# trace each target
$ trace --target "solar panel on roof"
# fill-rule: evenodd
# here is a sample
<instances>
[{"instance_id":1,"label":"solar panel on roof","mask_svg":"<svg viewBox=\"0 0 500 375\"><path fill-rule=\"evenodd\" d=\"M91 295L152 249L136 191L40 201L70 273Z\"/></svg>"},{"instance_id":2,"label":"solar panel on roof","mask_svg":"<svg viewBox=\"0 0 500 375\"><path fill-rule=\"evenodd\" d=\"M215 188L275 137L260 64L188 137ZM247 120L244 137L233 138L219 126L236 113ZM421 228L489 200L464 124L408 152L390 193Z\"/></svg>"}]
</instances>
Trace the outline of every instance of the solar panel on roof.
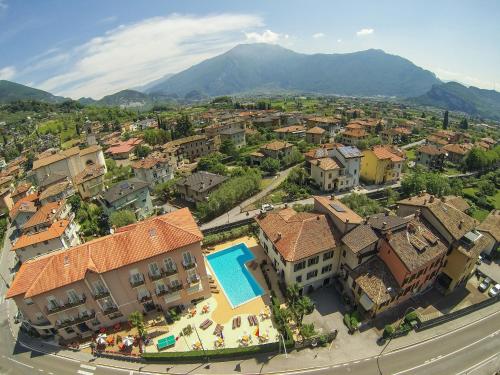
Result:
<instances>
[{"instance_id":1,"label":"solar panel on roof","mask_svg":"<svg viewBox=\"0 0 500 375\"><path fill-rule=\"evenodd\" d=\"M339 204L337 203L331 203L330 206L338 212L346 212L345 208Z\"/></svg>"}]
</instances>

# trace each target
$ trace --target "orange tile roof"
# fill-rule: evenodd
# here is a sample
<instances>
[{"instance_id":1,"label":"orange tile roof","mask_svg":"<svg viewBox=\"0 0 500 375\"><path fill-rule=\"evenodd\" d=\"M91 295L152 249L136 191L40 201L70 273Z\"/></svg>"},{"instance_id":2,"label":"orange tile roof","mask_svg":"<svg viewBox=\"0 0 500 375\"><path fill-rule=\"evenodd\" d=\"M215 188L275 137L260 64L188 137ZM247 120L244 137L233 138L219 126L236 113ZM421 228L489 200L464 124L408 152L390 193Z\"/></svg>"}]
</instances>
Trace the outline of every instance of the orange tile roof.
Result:
<instances>
[{"instance_id":1,"label":"orange tile roof","mask_svg":"<svg viewBox=\"0 0 500 375\"><path fill-rule=\"evenodd\" d=\"M323 134L327 131L317 126L307 130L306 133L309 134Z\"/></svg>"},{"instance_id":2,"label":"orange tile roof","mask_svg":"<svg viewBox=\"0 0 500 375\"><path fill-rule=\"evenodd\" d=\"M365 130L361 129L349 129L340 134L343 134L341 135L349 137L354 138L360 138L368 136L368 134Z\"/></svg>"},{"instance_id":3,"label":"orange tile roof","mask_svg":"<svg viewBox=\"0 0 500 375\"><path fill-rule=\"evenodd\" d=\"M61 236L64 232L67 227L70 223L68 220L60 220L56 221L46 230L32 234L24 234L18 239L14 245L11 250L14 251L24 248L28 246L57 238Z\"/></svg>"},{"instance_id":4,"label":"orange tile roof","mask_svg":"<svg viewBox=\"0 0 500 375\"><path fill-rule=\"evenodd\" d=\"M62 207L65 205L65 201L59 201L57 202L50 202L40 207L32 217L24 224L23 229L29 228L40 224L54 220L57 216Z\"/></svg>"},{"instance_id":5,"label":"orange tile roof","mask_svg":"<svg viewBox=\"0 0 500 375\"><path fill-rule=\"evenodd\" d=\"M308 119L309 121L323 123L338 123L339 121L339 119L335 117L331 116L327 117L313 117Z\"/></svg>"},{"instance_id":6,"label":"orange tile roof","mask_svg":"<svg viewBox=\"0 0 500 375\"><path fill-rule=\"evenodd\" d=\"M329 157L324 157L326 158L322 158L314 160L310 163L313 164L323 170L329 170L338 169L340 168L338 164L331 158Z\"/></svg>"},{"instance_id":7,"label":"orange tile roof","mask_svg":"<svg viewBox=\"0 0 500 375\"><path fill-rule=\"evenodd\" d=\"M331 199L327 196L313 196L315 202L319 203L322 206L329 211L329 213L337 218L344 223L359 224L364 221L362 217L345 205L338 199ZM336 210L332 207L332 203L339 207L343 208L343 211Z\"/></svg>"},{"instance_id":8,"label":"orange tile roof","mask_svg":"<svg viewBox=\"0 0 500 375\"><path fill-rule=\"evenodd\" d=\"M137 169L149 169L153 167L158 164L167 163L169 159L165 158L151 157L147 157L147 158L137 161L131 164L132 168Z\"/></svg>"},{"instance_id":9,"label":"orange tile roof","mask_svg":"<svg viewBox=\"0 0 500 375\"><path fill-rule=\"evenodd\" d=\"M33 185L30 183L22 183L21 185L20 183L12 193L12 197L14 197L18 195L26 193L31 187Z\"/></svg>"},{"instance_id":10,"label":"orange tile roof","mask_svg":"<svg viewBox=\"0 0 500 375\"><path fill-rule=\"evenodd\" d=\"M84 279L87 272L105 273L158 255L164 254L203 240L203 236L187 207L174 212L156 217L121 228L115 233L72 248L52 253L23 263L14 280L7 294L7 299L24 293L26 297L32 297L70 284Z\"/></svg>"},{"instance_id":11,"label":"orange tile roof","mask_svg":"<svg viewBox=\"0 0 500 375\"><path fill-rule=\"evenodd\" d=\"M278 151L283 149L294 146L290 143L281 141L276 141L263 145L262 148L263 149Z\"/></svg>"},{"instance_id":12,"label":"orange tile roof","mask_svg":"<svg viewBox=\"0 0 500 375\"><path fill-rule=\"evenodd\" d=\"M130 138L129 140L121 142L119 142L113 145L106 150L107 153L113 154L117 154L131 152L135 147L141 143L142 143L142 140L138 138Z\"/></svg>"},{"instance_id":13,"label":"orange tile roof","mask_svg":"<svg viewBox=\"0 0 500 375\"><path fill-rule=\"evenodd\" d=\"M430 155L440 155L445 154L445 152L438 148L434 146L430 145L421 145L417 150L417 152Z\"/></svg>"},{"instance_id":14,"label":"orange tile roof","mask_svg":"<svg viewBox=\"0 0 500 375\"><path fill-rule=\"evenodd\" d=\"M301 125L296 125L294 126L289 126L275 129L274 132L281 133L289 133L305 131L305 127Z\"/></svg>"},{"instance_id":15,"label":"orange tile roof","mask_svg":"<svg viewBox=\"0 0 500 375\"><path fill-rule=\"evenodd\" d=\"M37 193L32 193L16 202L12 208L9 212L9 215L12 221L15 217L16 217L18 213L27 210L34 212L32 209L34 206L36 211L35 203L33 203L39 199L39 197Z\"/></svg>"},{"instance_id":16,"label":"orange tile roof","mask_svg":"<svg viewBox=\"0 0 500 375\"><path fill-rule=\"evenodd\" d=\"M298 213L289 207L278 211L269 212L255 219L270 240L273 242L279 252L286 261L294 262L337 247L337 242L333 234L332 227L324 214L306 213Z\"/></svg>"},{"instance_id":17,"label":"orange tile roof","mask_svg":"<svg viewBox=\"0 0 500 375\"><path fill-rule=\"evenodd\" d=\"M382 160L389 159L393 162L402 162L404 159L397 155L391 152L388 148L381 146L376 146L370 151L372 151L377 158L377 159Z\"/></svg>"}]
</instances>

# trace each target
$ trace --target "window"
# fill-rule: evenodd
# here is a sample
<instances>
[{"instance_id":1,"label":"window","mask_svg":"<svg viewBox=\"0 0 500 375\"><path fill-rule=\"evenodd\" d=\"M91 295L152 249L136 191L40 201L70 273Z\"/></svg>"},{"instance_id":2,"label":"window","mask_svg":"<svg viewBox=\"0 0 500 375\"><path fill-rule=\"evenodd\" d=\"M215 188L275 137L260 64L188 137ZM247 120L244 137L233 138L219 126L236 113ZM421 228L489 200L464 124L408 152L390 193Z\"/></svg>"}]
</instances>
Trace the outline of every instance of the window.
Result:
<instances>
[{"instance_id":1,"label":"window","mask_svg":"<svg viewBox=\"0 0 500 375\"><path fill-rule=\"evenodd\" d=\"M150 274L153 276L160 275L160 273L161 273L157 263L155 262L153 263L151 263L148 265Z\"/></svg>"},{"instance_id":2,"label":"window","mask_svg":"<svg viewBox=\"0 0 500 375\"><path fill-rule=\"evenodd\" d=\"M297 262L294 266L294 272L296 272L305 268L305 261L301 261L303 262L298 263Z\"/></svg>"},{"instance_id":3,"label":"window","mask_svg":"<svg viewBox=\"0 0 500 375\"><path fill-rule=\"evenodd\" d=\"M143 281L142 273L141 275L138 270L139 269L135 269L130 271L130 278L133 283L138 283L142 281Z\"/></svg>"},{"instance_id":4,"label":"window","mask_svg":"<svg viewBox=\"0 0 500 375\"><path fill-rule=\"evenodd\" d=\"M342 253L342 255L345 259L346 255L346 250L344 249Z\"/></svg>"},{"instance_id":5,"label":"window","mask_svg":"<svg viewBox=\"0 0 500 375\"><path fill-rule=\"evenodd\" d=\"M183 255L183 263L186 265L192 264L193 262L193 258L190 252L184 252Z\"/></svg>"},{"instance_id":6,"label":"window","mask_svg":"<svg viewBox=\"0 0 500 375\"><path fill-rule=\"evenodd\" d=\"M58 307L59 307L59 305L55 297L53 296L49 296L47 297L48 305L49 309L54 309Z\"/></svg>"},{"instance_id":7,"label":"window","mask_svg":"<svg viewBox=\"0 0 500 375\"><path fill-rule=\"evenodd\" d=\"M307 279L308 280L317 276L318 271L317 270L313 270L313 271L308 272L306 277Z\"/></svg>"},{"instance_id":8,"label":"window","mask_svg":"<svg viewBox=\"0 0 500 375\"><path fill-rule=\"evenodd\" d=\"M24 301L26 304L27 305L29 305L33 304L33 300L30 298L25 298Z\"/></svg>"},{"instance_id":9,"label":"window","mask_svg":"<svg viewBox=\"0 0 500 375\"><path fill-rule=\"evenodd\" d=\"M101 280L96 280L98 281L93 282L93 287L96 294L99 294L104 293L107 291L104 285Z\"/></svg>"},{"instance_id":10,"label":"window","mask_svg":"<svg viewBox=\"0 0 500 375\"><path fill-rule=\"evenodd\" d=\"M319 261L319 256L315 256L315 257L308 259L308 267L312 265L314 265L318 263Z\"/></svg>"},{"instance_id":11,"label":"window","mask_svg":"<svg viewBox=\"0 0 500 375\"><path fill-rule=\"evenodd\" d=\"M334 252L332 251L330 251L324 254L323 255L323 261L333 258Z\"/></svg>"},{"instance_id":12,"label":"window","mask_svg":"<svg viewBox=\"0 0 500 375\"><path fill-rule=\"evenodd\" d=\"M296 277L296 281L297 283L301 283L302 281L302 276L300 275Z\"/></svg>"},{"instance_id":13,"label":"window","mask_svg":"<svg viewBox=\"0 0 500 375\"><path fill-rule=\"evenodd\" d=\"M49 241L47 240L46 239L43 243L46 245L48 245Z\"/></svg>"},{"instance_id":14,"label":"window","mask_svg":"<svg viewBox=\"0 0 500 375\"><path fill-rule=\"evenodd\" d=\"M174 261L170 257L165 259L164 260L164 264L167 271L174 271L176 270L176 266Z\"/></svg>"},{"instance_id":15,"label":"window","mask_svg":"<svg viewBox=\"0 0 500 375\"><path fill-rule=\"evenodd\" d=\"M75 290L71 289L66 292L68 296L68 301L69 299L70 303L75 302L77 302L80 298L76 292Z\"/></svg>"},{"instance_id":16,"label":"window","mask_svg":"<svg viewBox=\"0 0 500 375\"><path fill-rule=\"evenodd\" d=\"M321 273L324 274L331 271L332 270L332 266L331 264L322 268Z\"/></svg>"}]
</instances>

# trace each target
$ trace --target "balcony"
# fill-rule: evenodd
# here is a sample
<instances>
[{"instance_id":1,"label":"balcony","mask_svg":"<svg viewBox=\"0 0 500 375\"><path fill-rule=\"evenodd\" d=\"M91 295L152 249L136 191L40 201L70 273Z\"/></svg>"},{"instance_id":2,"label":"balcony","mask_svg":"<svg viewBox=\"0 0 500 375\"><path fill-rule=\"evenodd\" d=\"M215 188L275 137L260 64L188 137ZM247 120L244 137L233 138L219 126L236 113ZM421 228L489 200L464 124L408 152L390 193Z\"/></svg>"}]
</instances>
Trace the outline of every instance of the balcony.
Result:
<instances>
[{"instance_id":1,"label":"balcony","mask_svg":"<svg viewBox=\"0 0 500 375\"><path fill-rule=\"evenodd\" d=\"M152 300L152 298L151 294L147 293L149 294L139 297L138 296L138 300L141 304L142 303L148 302Z\"/></svg>"},{"instance_id":2,"label":"balcony","mask_svg":"<svg viewBox=\"0 0 500 375\"><path fill-rule=\"evenodd\" d=\"M31 327L38 329L47 329L54 328L54 325L48 320L44 318L45 319L37 320L36 322L32 322L31 320L26 321L31 325Z\"/></svg>"},{"instance_id":3,"label":"balcony","mask_svg":"<svg viewBox=\"0 0 500 375\"><path fill-rule=\"evenodd\" d=\"M52 314L56 313L72 308L79 306L85 303L86 302L86 298L85 294L82 294L79 299L73 300L69 299L64 303L57 306L46 306L47 314Z\"/></svg>"},{"instance_id":4,"label":"balcony","mask_svg":"<svg viewBox=\"0 0 500 375\"><path fill-rule=\"evenodd\" d=\"M96 300L102 299L103 298L108 297L110 296L110 292L106 290L102 291L100 291L96 293L93 294L93 298Z\"/></svg>"},{"instance_id":5,"label":"balcony","mask_svg":"<svg viewBox=\"0 0 500 375\"><path fill-rule=\"evenodd\" d=\"M156 296L160 297L165 295L169 293L169 290L166 288L162 288L164 289L157 289L155 293L156 295Z\"/></svg>"},{"instance_id":6,"label":"balcony","mask_svg":"<svg viewBox=\"0 0 500 375\"><path fill-rule=\"evenodd\" d=\"M116 306L108 306L102 310L104 315L108 315L119 311L118 307Z\"/></svg>"},{"instance_id":7,"label":"balcony","mask_svg":"<svg viewBox=\"0 0 500 375\"><path fill-rule=\"evenodd\" d=\"M152 273L150 272L149 271L148 276L150 280L151 281L156 281L160 279L164 276L164 272L161 268L160 271L156 273Z\"/></svg>"},{"instance_id":8,"label":"balcony","mask_svg":"<svg viewBox=\"0 0 500 375\"><path fill-rule=\"evenodd\" d=\"M199 275L197 274L193 274L195 275L192 275L187 278L187 282L189 286L191 286L199 283L200 281L201 280Z\"/></svg>"},{"instance_id":9,"label":"balcony","mask_svg":"<svg viewBox=\"0 0 500 375\"><path fill-rule=\"evenodd\" d=\"M174 275L178 273L178 272L177 268L169 268L164 271L164 276L166 276L166 277Z\"/></svg>"},{"instance_id":10,"label":"balcony","mask_svg":"<svg viewBox=\"0 0 500 375\"><path fill-rule=\"evenodd\" d=\"M143 274L139 274L138 277L131 277L129 281L130 281L130 285L134 288L139 286L144 285L145 281L144 276Z\"/></svg>"},{"instance_id":11,"label":"balcony","mask_svg":"<svg viewBox=\"0 0 500 375\"><path fill-rule=\"evenodd\" d=\"M185 270L188 270L193 268L197 266L196 260L193 256L189 261L184 260L183 259L182 264Z\"/></svg>"},{"instance_id":12,"label":"balcony","mask_svg":"<svg viewBox=\"0 0 500 375\"><path fill-rule=\"evenodd\" d=\"M96 315L94 310L93 309L90 313L86 312L88 313L81 314L76 318L71 319L63 321L57 320L55 326L56 329L59 329L78 324L95 318L95 314Z\"/></svg>"},{"instance_id":13,"label":"balcony","mask_svg":"<svg viewBox=\"0 0 500 375\"><path fill-rule=\"evenodd\" d=\"M182 285L183 284L177 284L179 285L171 286L169 287L169 291L173 293L174 292L181 290L183 288Z\"/></svg>"}]
</instances>

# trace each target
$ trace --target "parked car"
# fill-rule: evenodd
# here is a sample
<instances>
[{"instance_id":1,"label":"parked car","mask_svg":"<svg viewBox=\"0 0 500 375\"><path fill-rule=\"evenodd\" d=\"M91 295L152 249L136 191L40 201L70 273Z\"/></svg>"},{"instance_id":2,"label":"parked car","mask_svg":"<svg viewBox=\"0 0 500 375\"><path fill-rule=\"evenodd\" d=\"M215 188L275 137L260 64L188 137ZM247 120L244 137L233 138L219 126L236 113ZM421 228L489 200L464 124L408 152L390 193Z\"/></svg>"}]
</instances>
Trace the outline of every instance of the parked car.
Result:
<instances>
[{"instance_id":1,"label":"parked car","mask_svg":"<svg viewBox=\"0 0 500 375\"><path fill-rule=\"evenodd\" d=\"M479 255L476 261L476 265L481 265L483 261L483 259L482 255Z\"/></svg>"},{"instance_id":2,"label":"parked car","mask_svg":"<svg viewBox=\"0 0 500 375\"><path fill-rule=\"evenodd\" d=\"M263 204L261 207L262 211L266 212L267 211L272 211L274 208L275 207L271 204Z\"/></svg>"},{"instance_id":3,"label":"parked car","mask_svg":"<svg viewBox=\"0 0 500 375\"><path fill-rule=\"evenodd\" d=\"M497 284L495 285L489 289L488 294L490 297L494 297L498 295L500 292L500 284Z\"/></svg>"},{"instance_id":4,"label":"parked car","mask_svg":"<svg viewBox=\"0 0 500 375\"><path fill-rule=\"evenodd\" d=\"M482 292L486 291L490 285L492 280L488 277L486 277L480 284L478 287L478 290Z\"/></svg>"}]
</instances>

